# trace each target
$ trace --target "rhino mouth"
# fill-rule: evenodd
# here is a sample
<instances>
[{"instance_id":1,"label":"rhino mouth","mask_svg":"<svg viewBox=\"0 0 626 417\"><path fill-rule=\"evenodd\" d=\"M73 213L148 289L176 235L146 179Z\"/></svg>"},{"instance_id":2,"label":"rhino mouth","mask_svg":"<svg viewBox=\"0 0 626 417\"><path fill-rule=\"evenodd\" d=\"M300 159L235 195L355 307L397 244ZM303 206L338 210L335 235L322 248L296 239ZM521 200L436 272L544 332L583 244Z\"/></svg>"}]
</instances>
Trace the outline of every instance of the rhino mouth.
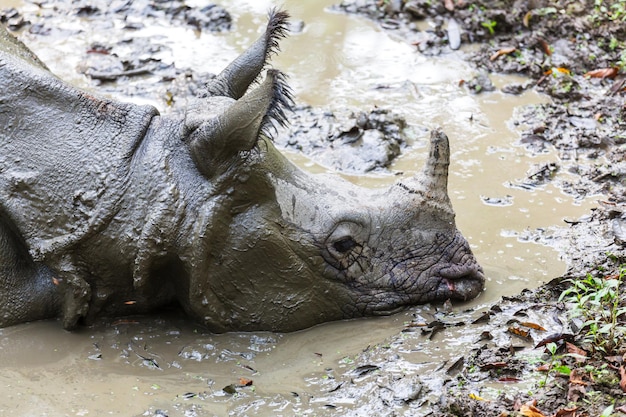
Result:
<instances>
[{"instance_id":1,"label":"rhino mouth","mask_svg":"<svg viewBox=\"0 0 626 417\"><path fill-rule=\"evenodd\" d=\"M466 301L476 297L484 288L485 278L483 270L480 266L467 266L463 267L453 267L447 268L439 272L440 280L439 287L435 293L441 294L443 298L448 298Z\"/></svg>"},{"instance_id":2,"label":"rhino mouth","mask_svg":"<svg viewBox=\"0 0 626 417\"><path fill-rule=\"evenodd\" d=\"M475 265L473 266L453 266L447 267L437 272L432 278L435 282L434 286L427 289L422 288L417 294L414 290L397 291L391 296L387 292L385 295L385 302L381 302L374 307L370 314L377 316L382 316L394 314L402 311L411 306L428 302L445 301L449 299L467 301L474 298L484 290L485 276L481 266Z\"/></svg>"}]
</instances>

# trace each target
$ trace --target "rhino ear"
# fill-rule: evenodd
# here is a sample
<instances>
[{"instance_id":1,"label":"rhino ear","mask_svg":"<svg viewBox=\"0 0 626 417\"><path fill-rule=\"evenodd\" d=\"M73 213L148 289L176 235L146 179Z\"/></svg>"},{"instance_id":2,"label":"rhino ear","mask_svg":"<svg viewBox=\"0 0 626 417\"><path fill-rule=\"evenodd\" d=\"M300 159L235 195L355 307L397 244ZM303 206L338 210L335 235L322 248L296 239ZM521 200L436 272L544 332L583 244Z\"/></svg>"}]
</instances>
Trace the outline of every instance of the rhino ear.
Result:
<instances>
[{"instance_id":1,"label":"rhino ear","mask_svg":"<svg viewBox=\"0 0 626 417\"><path fill-rule=\"evenodd\" d=\"M208 178L212 177L230 166L233 158L241 152L250 150L255 146L260 135L264 134L270 136L271 130L275 129L274 122L284 127L287 121L284 111L291 108L293 102L291 92L285 81L286 76L277 70L268 70L266 78L258 87L238 100L233 102L220 114L202 123L189 134L187 139L192 158L198 169Z\"/></svg>"},{"instance_id":2,"label":"rhino ear","mask_svg":"<svg viewBox=\"0 0 626 417\"><path fill-rule=\"evenodd\" d=\"M211 96L225 96L237 99L241 98L245 93L251 84L258 76L263 69L271 54L278 50L278 41L286 35L287 29L287 24L289 16L287 12L274 9L270 12L267 28L264 34L256 42L237 58L209 83L207 84L206 95Z\"/></svg>"}]
</instances>

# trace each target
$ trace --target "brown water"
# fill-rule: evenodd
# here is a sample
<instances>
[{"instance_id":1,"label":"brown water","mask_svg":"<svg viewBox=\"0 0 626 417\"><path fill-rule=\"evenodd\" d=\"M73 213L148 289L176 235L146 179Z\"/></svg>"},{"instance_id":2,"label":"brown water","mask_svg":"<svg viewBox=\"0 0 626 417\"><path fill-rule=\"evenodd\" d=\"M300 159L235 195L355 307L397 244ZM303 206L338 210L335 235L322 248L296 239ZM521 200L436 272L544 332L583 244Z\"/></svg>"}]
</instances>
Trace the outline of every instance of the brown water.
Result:
<instances>
[{"instance_id":1,"label":"brown water","mask_svg":"<svg viewBox=\"0 0 626 417\"><path fill-rule=\"evenodd\" d=\"M245 334L211 335L176 316L152 317L133 322L99 326L72 333L64 332L58 322L33 323L0 330L0 415L17 416L141 415L146 410L166 409L169 416L198 415L325 415L333 411L325 408L326 382L332 372L340 373L350 368L351 358L368 346L378 344L400 331L413 314L428 314L430 307L421 307L391 317L331 323L292 334ZM563 218L578 218L596 203L593 199L577 202L550 185L528 191L506 185L526 177L533 164L558 159L554 152L533 156L514 144L520 133L508 123L515 107L539 102L543 99L532 91L515 97L495 92L472 97L458 82L474 75L459 53L425 58L403 41L392 38L364 19L323 11L333 0L317 1L287 0L283 6L305 23L304 31L282 42L282 53L273 60L274 65L288 73L298 101L333 108L348 106L370 109L375 105L394 108L416 128L411 150L392 167L408 175L419 169L427 151L424 129L442 126L451 139L452 157L450 191L458 223L488 274L487 290L471 305L484 305L528 287L535 287L566 270L554 249L520 240L525 230L563 225ZM160 40L173 46L173 59L179 66L217 72L258 36L273 1L222 1L237 22L232 33L214 35L156 23L136 32L136 36L168 37ZM118 34L94 33L61 41L25 35L24 39L60 77L85 86L85 81L75 70L81 45ZM452 331L431 342L407 334L409 350L397 364L409 373L427 372L462 349L466 339ZM394 181L396 176L369 176L348 178L366 186L379 186ZM253 387L240 388L235 396L221 390L243 377L254 380ZM315 172L324 169L298 155L289 155L302 166ZM483 198L501 198L505 204L490 205L483 203ZM79 26L85 22L67 19L67 28ZM3 0L2 6L20 5L20 0ZM493 80L498 86L511 81L510 76ZM355 406L346 398L345 410Z\"/></svg>"}]
</instances>

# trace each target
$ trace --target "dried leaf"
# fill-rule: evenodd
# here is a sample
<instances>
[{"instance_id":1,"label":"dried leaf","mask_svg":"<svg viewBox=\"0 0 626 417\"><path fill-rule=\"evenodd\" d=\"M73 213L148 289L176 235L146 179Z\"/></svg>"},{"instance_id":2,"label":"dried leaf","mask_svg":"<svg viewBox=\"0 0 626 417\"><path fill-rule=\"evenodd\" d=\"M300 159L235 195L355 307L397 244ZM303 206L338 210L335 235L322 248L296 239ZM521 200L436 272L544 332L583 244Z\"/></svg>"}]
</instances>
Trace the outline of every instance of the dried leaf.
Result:
<instances>
[{"instance_id":1,"label":"dried leaf","mask_svg":"<svg viewBox=\"0 0 626 417\"><path fill-rule=\"evenodd\" d=\"M130 301L125 301L124 304L127 305L133 305L137 303L135 300L128 300Z\"/></svg>"},{"instance_id":2,"label":"dried leaf","mask_svg":"<svg viewBox=\"0 0 626 417\"><path fill-rule=\"evenodd\" d=\"M236 386L233 384L227 386L222 389L225 393L232 395L233 395L237 393Z\"/></svg>"},{"instance_id":3,"label":"dried leaf","mask_svg":"<svg viewBox=\"0 0 626 417\"><path fill-rule=\"evenodd\" d=\"M493 369L497 369L506 368L508 364L505 362L492 362L490 363L486 363L482 365L479 366L479 369L482 371Z\"/></svg>"},{"instance_id":4,"label":"dried leaf","mask_svg":"<svg viewBox=\"0 0 626 417\"><path fill-rule=\"evenodd\" d=\"M489 311L485 311L487 312L484 312L477 318L473 321L470 323L474 324L483 323L489 322L490 318L491 315Z\"/></svg>"},{"instance_id":5,"label":"dried leaf","mask_svg":"<svg viewBox=\"0 0 626 417\"><path fill-rule=\"evenodd\" d=\"M463 356L459 358L445 371L449 375L455 375L461 370L464 363L464 358Z\"/></svg>"},{"instance_id":6,"label":"dried leaf","mask_svg":"<svg viewBox=\"0 0 626 417\"><path fill-rule=\"evenodd\" d=\"M475 394L471 393L470 392L469 396L471 399L479 401L490 402L490 401Z\"/></svg>"},{"instance_id":7,"label":"dried leaf","mask_svg":"<svg viewBox=\"0 0 626 417\"><path fill-rule=\"evenodd\" d=\"M626 392L626 368L625 370L624 366L620 366L619 370L620 376L620 388L621 388L623 392Z\"/></svg>"},{"instance_id":8,"label":"dried leaf","mask_svg":"<svg viewBox=\"0 0 626 417\"><path fill-rule=\"evenodd\" d=\"M535 407L535 402L530 402L525 404L520 407L520 414L527 417L546 417L544 414Z\"/></svg>"},{"instance_id":9,"label":"dried leaf","mask_svg":"<svg viewBox=\"0 0 626 417\"><path fill-rule=\"evenodd\" d=\"M548 344L549 343L555 343L562 340L570 341L574 340L575 336L573 334L563 333L560 333L556 334L552 334L548 336L539 342L535 347L536 348L544 346Z\"/></svg>"},{"instance_id":10,"label":"dried leaf","mask_svg":"<svg viewBox=\"0 0 626 417\"><path fill-rule=\"evenodd\" d=\"M515 327L508 327L508 332L525 339L532 341L532 339L530 335L530 331L528 331Z\"/></svg>"},{"instance_id":11,"label":"dried leaf","mask_svg":"<svg viewBox=\"0 0 626 417\"><path fill-rule=\"evenodd\" d=\"M585 362L587 358L587 352L584 350L576 346L569 342L566 342L566 349L568 353L569 354L574 357L577 362Z\"/></svg>"},{"instance_id":12,"label":"dried leaf","mask_svg":"<svg viewBox=\"0 0 626 417\"><path fill-rule=\"evenodd\" d=\"M455 7L453 0L444 0L444 7L449 11L454 11Z\"/></svg>"},{"instance_id":13,"label":"dried leaf","mask_svg":"<svg viewBox=\"0 0 626 417\"><path fill-rule=\"evenodd\" d=\"M573 384L586 385L589 384L583 380L583 376L587 375L582 371L578 369L574 369L570 374L569 384Z\"/></svg>"},{"instance_id":14,"label":"dried leaf","mask_svg":"<svg viewBox=\"0 0 626 417\"><path fill-rule=\"evenodd\" d=\"M552 52L550 47L548 43L544 39L540 38L539 37L538 41L542 49L546 55L551 56Z\"/></svg>"},{"instance_id":15,"label":"dried leaf","mask_svg":"<svg viewBox=\"0 0 626 417\"><path fill-rule=\"evenodd\" d=\"M544 364L536 368L537 371L542 372L549 372L551 369L551 364Z\"/></svg>"},{"instance_id":16,"label":"dried leaf","mask_svg":"<svg viewBox=\"0 0 626 417\"><path fill-rule=\"evenodd\" d=\"M55 286L58 286L60 283L59 279L55 278L57 277L52 277L52 281Z\"/></svg>"},{"instance_id":17,"label":"dried leaf","mask_svg":"<svg viewBox=\"0 0 626 417\"><path fill-rule=\"evenodd\" d=\"M588 72L584 74L584 77L589 78L600 78L602 79L607 78L611 78L611 79L616 77L618 73L618 68L616 67L613 67L609 68L605 68L593 70Z\"/></svg>"},{"instance_id":18,"label":"dried leaf","mask_svg":"<svg viewBox=\"0 0 626 417\"><path fill-rule=\"evenodd\" d=\"M570 384L568 387L567 398L568 401L575 402L586 396L586 387L583 385L574 384Z\"/></svg>"},{"instance_id":19,"label":"dried leaf","mask_svg":"<svg viewBox=\"0 0 626 417\"><path fill-rule=\"evenodd\" d=\"M367 364L369 365L363 365L356 368L353 372L357 377L360 377L377 370L381 368L375 365L371 365Z\"/></svg>"},{"instance_id":20,"label":"dried leaf","mask_svg":"<svg viewBox=\"0 0 626 417\"><path fill-rule=\"evenodd\" d=\"M528 28L530 24L530 20L532 16L532 11L528 11L525 15L522 22L524 26Z\"/></svg>"},{"instance_id":21,"label":"dried leaf","mask_svg":"<svg viewBox=\"0 0 626 417\"><path fill-rule=\"evenodd\" d=\"M546 331L546 329L539 325L531 322L520 322L519 324L522 326L530 328L535 330L542 331Z\"/></svg>"},{"instance_id":22,"label":"dried leaf","mask_svg":"<svg viewBox=\"0 0 626 417\"><path fill-rule=\"evenodd\" d=\"M561 409L557 411L554 417L575 417L576 415L576 411L579 409L576 407L572 407L574 408L569 408Z\"/></svg>"},{"instance_id":23,"label":"dried leaf","mask_svg":"<svg viewBox=\"0 0 626 417\"><path fill-rule=\"evenodd\" d=\"M244 377L240 377L239 381L239 385L242 386L249 386L253 384L253 380Z\"/></svg>"},{"instance_id":24,"label":"dried leaf","mask_svg":"<svg viewBox=\"0 0 626 417\"><path fill-rule=\"evenodd\" d=\"M514 47L508 47L506 48L502 48L490 56L490 61L494 61L501 56L510 54L518 50Z\"/></svg>"},{"instance_id":25,"label":"dried leaf","mask_svg":"<svg viewBox=\"0 0 626 417\"><path fill-rule=\"evenodd\" d=\"M521 379L514 377L501 377L497 380L500 382L505 383L516 382L520 382L521 380Z\"/></svg>"}]
</instances>

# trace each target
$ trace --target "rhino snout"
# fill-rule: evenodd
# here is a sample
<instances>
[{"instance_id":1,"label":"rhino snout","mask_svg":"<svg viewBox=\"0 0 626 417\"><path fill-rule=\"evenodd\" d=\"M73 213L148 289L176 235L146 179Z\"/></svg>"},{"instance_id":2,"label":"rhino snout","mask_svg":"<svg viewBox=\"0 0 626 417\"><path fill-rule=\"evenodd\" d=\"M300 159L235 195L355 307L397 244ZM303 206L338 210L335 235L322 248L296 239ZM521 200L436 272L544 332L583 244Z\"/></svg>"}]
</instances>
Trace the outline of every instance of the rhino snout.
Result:
<instances>
[{"instance_id":1,"label":"rhino snout","mask_svg":"<svg viewBox=\"0 0 626 417\"><path fill-rule=\"evenodd\" d=\"M449 294L448 298L460 299L464 301L476 297L484 288L485 277L482 268L477 264L469 266L452 266L440 272L441 280L440 289L439 293Z\"/></svg>"}]
</instances>

